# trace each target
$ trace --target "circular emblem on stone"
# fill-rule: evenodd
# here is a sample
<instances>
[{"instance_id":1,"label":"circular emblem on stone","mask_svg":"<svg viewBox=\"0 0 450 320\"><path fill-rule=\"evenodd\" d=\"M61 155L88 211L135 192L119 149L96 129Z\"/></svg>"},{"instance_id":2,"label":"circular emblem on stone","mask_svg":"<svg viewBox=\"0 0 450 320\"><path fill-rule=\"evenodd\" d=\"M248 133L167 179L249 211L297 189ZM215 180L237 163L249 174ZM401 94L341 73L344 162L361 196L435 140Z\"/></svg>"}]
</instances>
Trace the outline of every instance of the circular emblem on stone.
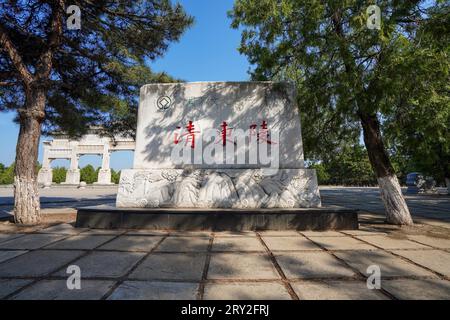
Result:
<instances>
[{"instance_id":1,"label":"circular emblem on stone","mask_svg":"<svg viewBox=\"0 0 450 320\"><path fill-rule=\"evenodd\" d=\"M242 102L240 102L234 105L234 111L237 112L242 112L240 111L244 110L244 103Z\"/></svg>"},{"instance_id":2,"label":"circular emblem on stone","mask_svg":"<svg viewBox=\"0 0 450 320\"><path fill-rule=\"evenodd\" d=\"M158 109L162 111L166 110L170 107L172 102L170 98L167 96L161 96L163 97L159 97L156 104L157 104Z\"/></svg>"}]
</instances>

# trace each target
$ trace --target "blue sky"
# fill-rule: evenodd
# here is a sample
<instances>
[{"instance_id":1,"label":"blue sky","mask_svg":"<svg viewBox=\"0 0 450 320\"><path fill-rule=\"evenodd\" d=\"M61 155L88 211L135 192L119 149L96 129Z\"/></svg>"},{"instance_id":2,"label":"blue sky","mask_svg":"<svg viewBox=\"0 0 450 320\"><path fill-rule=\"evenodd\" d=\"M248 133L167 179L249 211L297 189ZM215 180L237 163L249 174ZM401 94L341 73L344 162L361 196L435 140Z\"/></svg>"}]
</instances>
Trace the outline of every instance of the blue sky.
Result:
<instances>
[{"instance_id":1,"label":"blue sky","mask_svg":"<svg viewBox=\"0 0 450 320\"><path fill-rule=\"evenodd\" d=\"M195 24L185 33L180 42L171 44L165 56L150 64L151 68L155 71L164 71L173 76L188 81L240 81L249 79L248 71L249 67L246 57L240 55L237 49L240 42L240 32L230 28L230 20L227 16L227 12L232 8L233 0L179 0L187 12L195 18ZM14 113L0 113L0 132L1 136L0 149L0 162L8 165L14 161L16 144L19 128L13 121ZM111 167L115 169L132 168L132 152L114 152L111 158ZM101 165L101 156L81 156L80 161L80 167L90 164L96 167ZM69 166L69 160L58 160L53 162L52 166ZM39 161L42 161L42 143L40 146ZM42 137L41 141L49 138Z\"/></svg>"}]
</instances>

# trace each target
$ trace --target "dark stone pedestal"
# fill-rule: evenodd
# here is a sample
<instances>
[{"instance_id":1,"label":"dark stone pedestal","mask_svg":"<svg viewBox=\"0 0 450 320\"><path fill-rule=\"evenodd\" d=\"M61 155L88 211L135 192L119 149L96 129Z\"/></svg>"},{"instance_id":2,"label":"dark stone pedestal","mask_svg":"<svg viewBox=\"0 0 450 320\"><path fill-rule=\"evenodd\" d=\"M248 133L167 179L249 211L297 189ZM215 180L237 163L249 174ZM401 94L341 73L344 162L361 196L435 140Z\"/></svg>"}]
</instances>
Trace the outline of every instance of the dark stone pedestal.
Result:
<instances>
[{"instance_id":1,"label":"dark stone pedestal","mask_svg":"<svg viewBox=\"0 0 450 320\"><path fill-rule=\"evenodd\" d=\"M172 230L195 231L203 230L216 231L274 230L353 230L358 229L358 218L356 210L334 207L290 209L202 209L147 208L143 209L133 208L117 208L112 206L78 207L76 227L107 229L119 228L132 229Z\"/></svg>"}]
</instances>

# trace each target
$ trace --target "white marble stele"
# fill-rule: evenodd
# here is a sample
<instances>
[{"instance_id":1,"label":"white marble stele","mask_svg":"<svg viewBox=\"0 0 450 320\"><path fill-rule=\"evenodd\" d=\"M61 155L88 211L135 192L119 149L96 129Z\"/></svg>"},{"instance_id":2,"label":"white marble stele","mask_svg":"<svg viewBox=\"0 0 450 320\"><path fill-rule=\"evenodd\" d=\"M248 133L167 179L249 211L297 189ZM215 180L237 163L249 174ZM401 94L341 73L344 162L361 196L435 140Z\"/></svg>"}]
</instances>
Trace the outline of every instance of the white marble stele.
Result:
<instances>
[{"instance_id":1,"label":"white marble stele","mask_svg":"<svg viewBox=\"0 0 450 320\"><path fill-rule=\"evenodd\" d=\"M287 208L320 207L321 203L315 169L305 169L304 164L300 119L295 94L296 90L291 84L266 82L198 82L194 83L151 84L141 87L133 169L122 169L116 207L145 208L170 207L175 208ZM231 162L223 161L230 153L226 151L227 146L241 146L232 134L240 129L249 134L248 142L253 140L259 150L264 147L270 150L270 163L260 161L256 163L250 160L250 148L236 147ZM208 162L203 155L212 149L216 150L212 154L221 161ZM184 155L189 154L182 162L174 156L174 148L181 148ZM205 132L217 130L217 137L205 137ZM239 160L238 152L245 154L245 161ZM251 133L257 127L257 137ZM224 154L218 153L219 148L223 150ZM187 128L190 121L193 127Z\"/></svg>"}]
</instances>

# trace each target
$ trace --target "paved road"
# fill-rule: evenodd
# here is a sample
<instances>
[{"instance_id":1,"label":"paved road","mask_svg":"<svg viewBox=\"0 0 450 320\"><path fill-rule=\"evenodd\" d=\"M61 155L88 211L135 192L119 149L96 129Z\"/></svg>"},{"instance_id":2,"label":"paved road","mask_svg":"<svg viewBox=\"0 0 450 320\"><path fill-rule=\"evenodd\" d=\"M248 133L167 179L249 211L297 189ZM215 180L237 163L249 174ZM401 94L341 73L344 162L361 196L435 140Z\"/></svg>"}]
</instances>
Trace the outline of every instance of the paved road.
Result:
<instances>
[{"instance_id":1,"label":"paved road","mask_svg":"<svg viewBox=\"0 0 450 320\"><path fill-rule=\"evenodd\" d=\"M320 190L323 205L334 205L357 209L374 213L384 214L384 207L380 197L379 188L333 187L321 187ZM426 218L450 220L450 196L443 193L435 194L424 194L410 195L406 194L406 188L403 188L404 195L411 212L413 216Z\"/></svg>"},{"instance_id":2,"label":"paved road","mask_svg":"<svg viewBox=\"0 0 450 320\"><path fill-rule=\"evenodd\" d=\"M41 189L41 205L43 209L49 209L48 212L57 212L59 208L63 209L105 204L114 204L117 191L117 186L105 187L89 187L82 189L61 186L61 187L46 189ZM323 205L328 207L332 205L346 207L379 214L384 214L384 208L380 198L378 188L366 187L368 188L344 187L321 187L320 190ZM442 193L433 195L404 195L413 215L417 217L443 220L450 221L450 196ZM12 188L0 188L0 210L9 211L12 209L13 201L13 192Z\"/></svg>"}]
</instances>

